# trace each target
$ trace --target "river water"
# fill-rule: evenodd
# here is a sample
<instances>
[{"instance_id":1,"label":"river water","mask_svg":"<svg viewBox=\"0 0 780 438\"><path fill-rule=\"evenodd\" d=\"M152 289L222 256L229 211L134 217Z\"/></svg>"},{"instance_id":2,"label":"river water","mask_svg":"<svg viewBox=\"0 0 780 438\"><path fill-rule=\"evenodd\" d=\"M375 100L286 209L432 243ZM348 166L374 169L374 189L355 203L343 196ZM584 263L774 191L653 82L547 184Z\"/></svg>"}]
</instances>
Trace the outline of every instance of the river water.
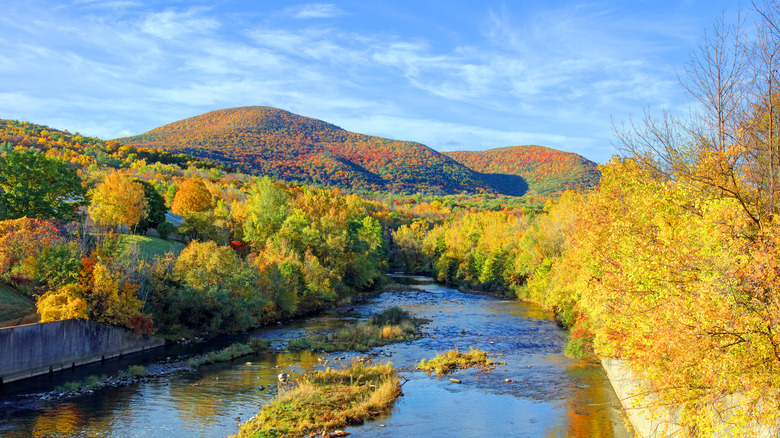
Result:
<instances>
[{"instance_id":1,"label":"river water","mask_svg":"<svg viewBox=\"0 0 780 438\"><path fill-rule=\"evenodd\" d=\"M619 403L600 366L564 357L561 352L566 337L549 314L530 304L465 293L439 285L423 277L395 277L409 285L354 305L349 314L335 311L245 334L185 345L175 345L69 371L6 385L0 392L0 437L221 437L237 432L239 422L253 417L264 403L276 396L276 376L283 371L294 376L325 367L316 358L328 360L329 367L348 362L354 354L337 353L332 355L281 351L240 358L232 362L172 371L182 359L257 336L273 341L273 345L282 349L286 341L313 332L344 327L394 304L429 320L420 339L374 350L372 361L391 361L406 379L402 395L389 415L363 425L344 428L356 437L390 437L405 436L630 437L619 410ZM144 364L153 374L147 381L117 388L103 388L85 396L48 402L36 394L91 374L112 374L133 364ZM495 360L506 362L487 373L472 369L459 371L453 376L435 377L413 369L420 360L456 347L466 352L471 347L487 351ZM450 383L449 377L460 379L462 384Z\"/></svg>"}]
</instances>

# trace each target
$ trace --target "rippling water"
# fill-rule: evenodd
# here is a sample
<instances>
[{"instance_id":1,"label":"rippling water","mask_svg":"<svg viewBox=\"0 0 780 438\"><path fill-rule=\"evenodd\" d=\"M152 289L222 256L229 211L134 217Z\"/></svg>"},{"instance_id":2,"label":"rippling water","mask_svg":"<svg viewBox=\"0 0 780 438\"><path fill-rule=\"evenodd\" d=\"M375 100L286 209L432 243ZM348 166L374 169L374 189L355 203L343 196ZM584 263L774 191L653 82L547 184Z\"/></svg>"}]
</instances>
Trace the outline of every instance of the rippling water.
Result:
<instances>
[{"instance_id":1,"label":"rippling water","mask_svg":"<svg viewBox=\"0 0 780 438\"><path fill-rule=\"evenodd\" d=\"M561 352L565 337L550 315L533 305L470 294L437 285L421 277L405 277L411 284L406 291L388 292L357 305L349 315L330 312L309 319L276 326L240 336L233 336L194 345L180 345L66 372L6 385L0 393L0 436L6 437L218 437L236 433L239 421L251 418L266 401L276 396L276 375L283 371L295 375L323 367L312 352L269 353L237 359L233 362L204 366L195 371L182 370L151 377L147 382L119 388L107 388L66 401L46 402L29 394L46 391L69 380L77 380L88 374L109 374L135 363L150 364L169 363L254 336L265 337L281 347L284 341L314 331L338 328L395 304L432 321L423 328L423 338L378 349L375 360L392 361L406 379L403 392L390 415L362 425L345 428L355 436L431 436L630 437L619 412L619 403L600 367L564 357ZM456 373L461 384L413 370L415 363L455 347L465 350L473 346L498 356L493 359L507 362L488 373L468 369ZM345 354L327 355L330 367L349 360L351 355L340 361L334 359Z\"/></svg>"}]
</instances>

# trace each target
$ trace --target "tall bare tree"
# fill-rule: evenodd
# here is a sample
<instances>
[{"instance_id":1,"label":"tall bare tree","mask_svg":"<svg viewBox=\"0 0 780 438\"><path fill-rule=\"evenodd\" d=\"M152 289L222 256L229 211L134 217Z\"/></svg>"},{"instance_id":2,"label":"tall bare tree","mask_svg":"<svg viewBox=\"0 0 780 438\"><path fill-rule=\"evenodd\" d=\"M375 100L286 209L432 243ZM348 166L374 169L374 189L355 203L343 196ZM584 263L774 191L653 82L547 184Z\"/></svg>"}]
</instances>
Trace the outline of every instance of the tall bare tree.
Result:
<instances>
[{"instance_id":1,"label":"tall bare tree","mask_svg":"<svg viewBox=\"0 0 780 438\"><path fill-rule=\"evenodd\" d=\"M667 111L659 118L651 116L647 111L639 122L632 120L616 128L618 150L634 158L663 178L687 182L704 191L736 199L757 228L762 227L777 209L780 157L778 131L780 120L778 109L778 65L780 54L780 8L776 0L768 0L766 4L754 5L756 19L754 32L745 32L745 20L741 11L733 23L728 23L723 15L714 23L713 28L690 56L690 60L678 78L691 103L689 117L680 117Z\"/></svg>"}]
</instances>

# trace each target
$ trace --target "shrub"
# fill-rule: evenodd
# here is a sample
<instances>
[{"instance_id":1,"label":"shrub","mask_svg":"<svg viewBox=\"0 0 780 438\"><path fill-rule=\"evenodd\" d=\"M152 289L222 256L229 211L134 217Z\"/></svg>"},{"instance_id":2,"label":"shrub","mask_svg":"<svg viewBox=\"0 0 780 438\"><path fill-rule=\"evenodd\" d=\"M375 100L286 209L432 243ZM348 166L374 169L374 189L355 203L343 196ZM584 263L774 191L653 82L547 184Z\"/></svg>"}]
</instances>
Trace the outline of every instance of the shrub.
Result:
<instances>
[{"instance_id":1,"label":"shrub","mask_svg":"<svg viewBox=\"0 0 780 438\"><path fill-rule=\"evenodd\" d=\"M141 365L133 365L128 368L128 373L130 376L137 377L142 377L146 376L147 372L145 367Z\"/></svg>"},{"instance_id":2,"label":"shrub","mask_svg":"<svg viewBox=\"0 0 780 438\"><path fill-rule=\"evenodd\" d=\"M488 358L486 352L471 348L468 353L460 353L456 347L455 349L442 354L438 354L431 360L422 359L418 366L421 371L433 372L439 376L447 374L458 368L463 369L477 366L489 369L493 367L495 363Z\"/></svg>"},{"instance_id":3,"label":"shrub","mask_svg":"<svg viewBox=\"0 0 780 438\"><path fill-rule=\"evenodd\" d=\"M418 327L424 320L412 317L409 313L398 307L392 307L362 323L333 332L310 337L291 340L288 344L290 349L302 349L319 350L327 352L340 351L354 351L365 352L372 348L394 342L410 339L420 334Z\"/></svg>"},{"instance_id":4,"label":"shrub","mask_svg":"<svg viewBox=\"0 0 780 438\"><path fill-rule=\"evenodd\" d=\"M168 240L168 237L176 231L176 227L171 223L166 221L159 224L156 229L160 238Z\"/></svg>"}]
</instances>

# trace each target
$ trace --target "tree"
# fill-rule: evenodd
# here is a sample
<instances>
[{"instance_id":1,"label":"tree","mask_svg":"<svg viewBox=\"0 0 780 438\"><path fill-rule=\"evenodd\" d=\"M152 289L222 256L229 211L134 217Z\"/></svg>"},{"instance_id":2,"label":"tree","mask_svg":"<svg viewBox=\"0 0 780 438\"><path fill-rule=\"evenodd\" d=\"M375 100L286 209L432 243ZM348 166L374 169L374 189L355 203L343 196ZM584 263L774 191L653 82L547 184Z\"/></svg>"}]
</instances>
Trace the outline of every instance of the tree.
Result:
<instances>
[{"instance_id":1,"label":"tree","mask_svg":"<svg viewBox=\"0 0 780 438\"><path fill-rule=\"evenodd\" d=\"M59 289L47 292L38 299L36 305L40 318L41 322L47 322L74 318L83 319L88 319L87 314L87 304L83 299L79 297L79 287L75 284L70 284Z\"/></svg>"},{"instance_id":2,"label":"tree","mask_svg":"<svg viewBox=\"0 0 780 438\"><path fill-rule=\"evenodd\" d=\"M213 208L213 197L206 187L203 181L198 179L186 179L179 187L173 200L171 210L175 214L186 217L191 213L205 212Z\"/></svg>"},{"instance_id":3,"label":"tree","mask_svg":"<svg viewBox=\"0 0 780 438\"><path fill-rule=\"evenodd\" d=\"M165 200L157 191L152 184L146 181L135 179L133 181L142 185L144 190L144 196L147 207L145 215L141 219L136 226L137 231L143 233L150 229L159 227L157 226L164 222L167 210Z\"/></svg>"},{"instance_id":4,"label":"tree","mask_svg":"<svg viewBox=\"0 0 780 438\"><path fill-rule=\"evenodd\" d=\"M112 172L105 177L101 183L96 186L92 193L92 200L89 210L90 215L96 223L104 226L113 227L124 225L131 228L137 225L147 212L145 193L143 185L118 172Z\"/></svg>"},{"instance_id":5,"label":"tree","mask_svg":"<svg viewBox=\"0 0 780 438\"><path fill-rule=\"evenodd\" d=\"M165 285L156 292L155 301L161 304L155 312L170 323L210 331L234 331L243 330L259 324L266 301L258 289L258 276L255 270L245 265L235 252L229 246L220 246L213 242L202 242L194 241L189 244L174 261L170 261L170 279L174 283ZM167 297L161 298L164 293Z\"/></svg>"},{"instance_id":6,"label":"tree","mask_svg":"<svg viewBox=\"0 0 780 438\"><path fill-rule=\"evenodd\" d=\"M776 174L780 166L780 154L777 149L778 114L777 109L777 57L780 52L780 33L778 29L778 4L771 2L757 9L756 39L748 39L742 28L743 19L738 16L734 24L727 24L724 17L717 21L712 31L692 54L690 63L680 81L692 104L693 113L691 118L678 117L666 111L660 119L647 114L638 124L631 121L627 127L616 128L619 149L628 156L670 180L685 182L698 189L703 196L712 193L737 200L756 228L764 227L775 213L779 181Z\"/></svg>"},{"instance_id":7,"label":"tree","mask_svg":"<svg viewBox=\"0 0 780 438\"><path fill-rule=\"evenodd\" d=\"M64 241L52 223L48 221L26 218L0 221L0 274L7 273L27 259L36 256L46 249L62 244Z\"/></svg>"},{"instance_id":8,"label":"tree","mask_svg":"<svg viewBox=\"0 0 780 438\"><path fill-rule=\"evenodd\" d=\"M140 285L127 281L115 258L98 248L89 255L83 256L77 282L64 285L41 296L37 303L38 312L43 322L71 318L91 319L100 322L128 327L139 333L151 334L152 328L151 320L141 312L144 303L135 296Z\"/></svg>"},{"instance_id":9,"label":"tree","mask_svg":"<svg viewBox=\"0 0 780 438\"><path fill-rule=\"evenodd\" d=\"M245 204L246 208L246 220L244 224L244 238L249 241L254 241L258 247L262 248L266 243L267 239L277 232L281 227L290 212L287 204L289 200L289 195L269 177L264 177L253 187Z\"/></svg>"},{"instance_id":10,"label":"tree","mask_svg":"<svg viewBox=\"0 0 780 438\"><path fill-rule=\"evenodd\" d=\"M43 219L59 219L70 220L76 217L75 207L86 204L86 192L76 171L68 167L64 161L30 151L12 152L4 157L0 157L0 219L14 219L25 217Z\"/></svg>"}]
</instances>

